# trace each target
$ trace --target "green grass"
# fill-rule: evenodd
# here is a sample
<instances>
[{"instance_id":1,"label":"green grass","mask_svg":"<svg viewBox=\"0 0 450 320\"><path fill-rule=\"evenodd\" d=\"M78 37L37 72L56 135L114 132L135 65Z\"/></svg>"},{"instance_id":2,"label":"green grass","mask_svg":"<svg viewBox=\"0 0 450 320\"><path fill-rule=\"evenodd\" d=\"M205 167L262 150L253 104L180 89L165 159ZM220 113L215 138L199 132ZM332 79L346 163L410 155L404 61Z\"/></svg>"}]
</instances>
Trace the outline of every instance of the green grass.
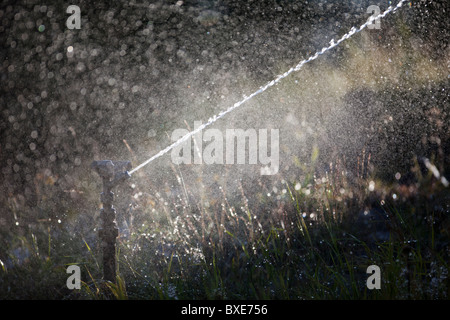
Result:
<instances>
[{"instance_id":1,"label":"green grass","mask_svg":"<svg viewBox=\"0 0 450 320\"><path fill-rule=\"evenodd\" d=\"M208 208L196 202L196 210L182 205L175 213L176 202L156 201L153 207L143 206L139 221L131 227L129 237L119 237L117 250L118 272L116 284L103 281L100 261L101 253L95 241L89 244L82 234L69 235L60 229L57 237L53 237L51 227L25 227L18 236L10 236L12 240L6 254L2 253L0 267L0 295L2 299L42 298L49 299L447 299L449 294L448 271L449 215L445 202L448 197L448 189L436 182L431 175L419 176L417 192L409 199L398 193L395 201L391 195L397 190L395 186L379 186L380 194L373 195L366 188L369 178L352 187L352 197L346 192L341 192L343 182L333 176L324 180L316 178L312 172L303 181L281 182L285 190L279 192L281 198L262 196L263 207L271 212L257 212L242 187L242 202L231 204L224 193L222 201L212 202ZM66 267L71 264L78 264L82 270L82 285L80 290L69 290L66 286ZM371 265L378 265L381 270L381 290L369 290L366 285L367 269ZM361 210L369 197L373 205L366 220L361 221ZM371 237L377 232L384 232L384 237Z\"/></svg>"}]
</instances>

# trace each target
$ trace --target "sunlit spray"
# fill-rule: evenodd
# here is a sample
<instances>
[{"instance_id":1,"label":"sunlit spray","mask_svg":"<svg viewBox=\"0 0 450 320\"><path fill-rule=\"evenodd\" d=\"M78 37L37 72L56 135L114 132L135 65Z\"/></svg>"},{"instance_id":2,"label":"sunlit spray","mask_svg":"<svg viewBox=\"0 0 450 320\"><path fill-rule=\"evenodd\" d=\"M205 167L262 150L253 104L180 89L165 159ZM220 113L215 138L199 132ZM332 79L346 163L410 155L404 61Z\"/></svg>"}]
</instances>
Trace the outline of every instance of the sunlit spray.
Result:
<instances>
[{"instance_id":1,"label":"sunlit spray","mask_svg":"<svg viewBox=\"0 0 450 320\"><path fill-rule=\"evenodd\" d=\"M261 168L261 175L274 175L278 173L279 165L279 129L270 129L270 144L268 138L268 129L261 129L257 130L252 128L246 130L242 129L225 129L225 136L222 131L218 129L206 129L205 131L197 130L203 126L200 121L194 121L194 134L191 139L184 140L171 150L171 159L174 164L244 164L253 165L260 164L265 166ZM175 129L171 137L172 141L176 141L190 133L187 129Z\"/></svg>"},{"instance_id":2,"label":"sunlit spray","mask_svg":"<svg viewBox=\"0 0 450 320\"><path fill-rule=\"evenodd\" d=\"M240 107L248 101L267 90L268 88L272 87L291 74L291 73L299 71L304 65L316 59L321 55L327 52L366 28L372 25L391 12L394 12L407 2L406 0L400 0L396 6L390 6L382 13L378 15L373 15L363 24L359 28L352 27L350 31L337 40L332 39L328 46L324 47L308 58L301 61L295 66L291 68L282 74L280 74L274 79L262 86L257 90L229 107L217 114L209 118L208 121L192 131L188 132L176 141L171 144L130 171L129 174L132 174L156 159L162 156L191 138L193 136L222 118L229 113Z\"/></svg>"}]
</instances>

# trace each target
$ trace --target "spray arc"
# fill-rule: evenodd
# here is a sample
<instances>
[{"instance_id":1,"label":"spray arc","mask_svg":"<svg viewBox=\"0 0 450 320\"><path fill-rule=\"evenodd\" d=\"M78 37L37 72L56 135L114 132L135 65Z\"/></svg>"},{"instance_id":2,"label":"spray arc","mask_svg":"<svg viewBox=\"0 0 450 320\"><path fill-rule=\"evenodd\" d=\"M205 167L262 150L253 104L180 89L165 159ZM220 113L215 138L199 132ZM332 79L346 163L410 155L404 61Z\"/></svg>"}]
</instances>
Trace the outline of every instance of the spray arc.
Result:
<instances>
[{"instance_id":1,"label":"spray arc","mask_svg":"<svg viewBox=\"0 0 450 320\"><path fill-rule=\"evenodd\" d=\"M301 61L296 65L266 84L248 96L233 105L210 118L207 122L194 129L154 155L131 170L131 161L114 161L108 160L94 161L91 166L100 176L103 180L103 191L101 194L101 200L103 207L101 211L102 223L99 235L102 242L103 254L104 279L115 282L116 267L115 266L115 242L118 235L118 229L115 220L115 210L112 204L114 195L111 189L129 178L132 174L173 149L225 116L256 96L262 93L293 73L298 71L306 64L314 60L366 28L374 22L384 17L389 13L397 11L407 0L400 0L396 6L389 6L384 12L370 18L358 28L354 27L347 33L337 40L331 40L327 46L318 51L313 55L308 58Z\"/></svg>"}]
</instances>

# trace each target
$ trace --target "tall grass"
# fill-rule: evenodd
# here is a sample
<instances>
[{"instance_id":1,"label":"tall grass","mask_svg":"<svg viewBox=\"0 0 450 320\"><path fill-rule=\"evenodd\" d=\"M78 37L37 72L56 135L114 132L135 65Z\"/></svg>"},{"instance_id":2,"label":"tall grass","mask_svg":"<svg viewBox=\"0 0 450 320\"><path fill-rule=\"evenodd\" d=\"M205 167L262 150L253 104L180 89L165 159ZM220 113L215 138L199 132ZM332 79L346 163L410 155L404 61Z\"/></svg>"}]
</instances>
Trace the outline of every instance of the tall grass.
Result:
<instances>
[{"instance_id":1,"label":"tall grass","mask_svg":"<svg viewBox=\"0 0 450 320\"><path fill-rule=\"evenodd\" d=\"M134 212L129 212L128 221L133 218L133 223L119 223L121 230L117 251L118 268L117 281L113 283L103 281L99 257L101 252L95 243L89 244L83 235L70 236L62 232L54 240L50 228L29 228L12 242L7 255L8 263L2 260L0 272L0 290L2 298L105 299L447 299L449 294L448 269L449 219L448 214L448 189L437 182L431 174L419 175L414 194L402 194L400 185L387 186L378 181L376 190L368 191L368 184L374 177L362 178L354 187L339 170L319 178L312 168L302 168L306 173L303 180L286 181L280 177L277 192L269 184L261 186L258 202L253 201L244 185L240 187L240 199L231 201L223 189L222 199L209 198L206 188L201 200L192 196L193 191L185 187L183 194L164 196L150 193L137 199ZM65 271L69 264L78 264L82 269L82 285L80 290L68 290L65 284L68 276ZM378 265L381 270L381 290L368 290L366 268L371 265Z\"/></svg>"},{"instance_id":2,"label":"tall grass","mask_svg":"<svg viewBox=\"0 0 450 320\"><path fill-rule=\"evenodd\" d=\"M446 298L448 294L448 255L446 248L449 232L443 229L448 222L448 212L434 209L427 199L432 191L436 202L445 201L446 189L432 181L432 177L422 177L419 183L426 193L417 192L413 197L415 202L391 200L396 188L384 186L376 197L367 190L368 178L351 190L344 178L340 177L342 186L337 183L339 177L317 178L312 172L300 183L306 190L298 187L298 181L281 183L286 187L280 193L282 201L265 198L263 208L271 208L270 213L254 211L242 188L242 202L232 206L226 197L208 207L196 202L197 211L191 212L192 208L182 207L168 225L164 225L169 219L154 223L149 229L160 231L149 235L148 231L135 236L140 248L131 248L126 241L122 242L127 257L135 262L123 264L122 272L139 282L136 270L148 274L148 270L154 271L148 280L158 292L158 298L179 299L189 298L204 299L406 299ZM381 267L382 290L369 290L366 285L367 267L374 264ZM129 293L140 292L138 283ZM370 196L372 208L365 207ZM171 210L160 208L166 213ZM396 198L404 197L396 193ZM347 189L343 193L343 184ZM428 189L431 182L432 190Z\"/></svg>"}]
</instances>

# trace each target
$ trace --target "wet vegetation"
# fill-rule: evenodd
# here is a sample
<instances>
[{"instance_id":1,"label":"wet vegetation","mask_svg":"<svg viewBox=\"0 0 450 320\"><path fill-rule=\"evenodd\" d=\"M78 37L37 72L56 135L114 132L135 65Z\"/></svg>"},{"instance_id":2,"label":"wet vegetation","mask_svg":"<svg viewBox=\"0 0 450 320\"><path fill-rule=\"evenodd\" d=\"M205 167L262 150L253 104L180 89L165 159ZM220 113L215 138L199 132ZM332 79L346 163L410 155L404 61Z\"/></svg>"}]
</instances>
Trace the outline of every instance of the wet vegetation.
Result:
<instances>
[{"instance_id":1,"label":"wet vegetation","mask_svg":"<svg viewBox=\"0 0 450 320\"><path fill-rule=\"evenodd\" d=\"M217 123L214 128L280 128L280 170L275 176L261 176L258 165L173 165L169 154L135 173L129 181L115 188L119 234L117 250L118 271L116 284L102 281L101 247L98 238L101 182L89 166L94 159L130 159L134 166L168 145L173 128L191 128L195 120L204 120L248 94L368 18L366 9L371 3L387 9L387 2L349 1L222 1L122 1L79 2L82 12L82 29L69 31L65 26L66 10L61 4L43 5L29 1L11 1L0 6L1 71L0 164L0 299L449 299L450 195L449 191L450 121L448 74L448 5L439 1L416 1L382 20L381 30L364 30ZM73 263L81 267L82 289L68 290L66 268ZM369 290L366 284L370 264L381 268L381 290Z\"/></svg>"}]
</instances>

